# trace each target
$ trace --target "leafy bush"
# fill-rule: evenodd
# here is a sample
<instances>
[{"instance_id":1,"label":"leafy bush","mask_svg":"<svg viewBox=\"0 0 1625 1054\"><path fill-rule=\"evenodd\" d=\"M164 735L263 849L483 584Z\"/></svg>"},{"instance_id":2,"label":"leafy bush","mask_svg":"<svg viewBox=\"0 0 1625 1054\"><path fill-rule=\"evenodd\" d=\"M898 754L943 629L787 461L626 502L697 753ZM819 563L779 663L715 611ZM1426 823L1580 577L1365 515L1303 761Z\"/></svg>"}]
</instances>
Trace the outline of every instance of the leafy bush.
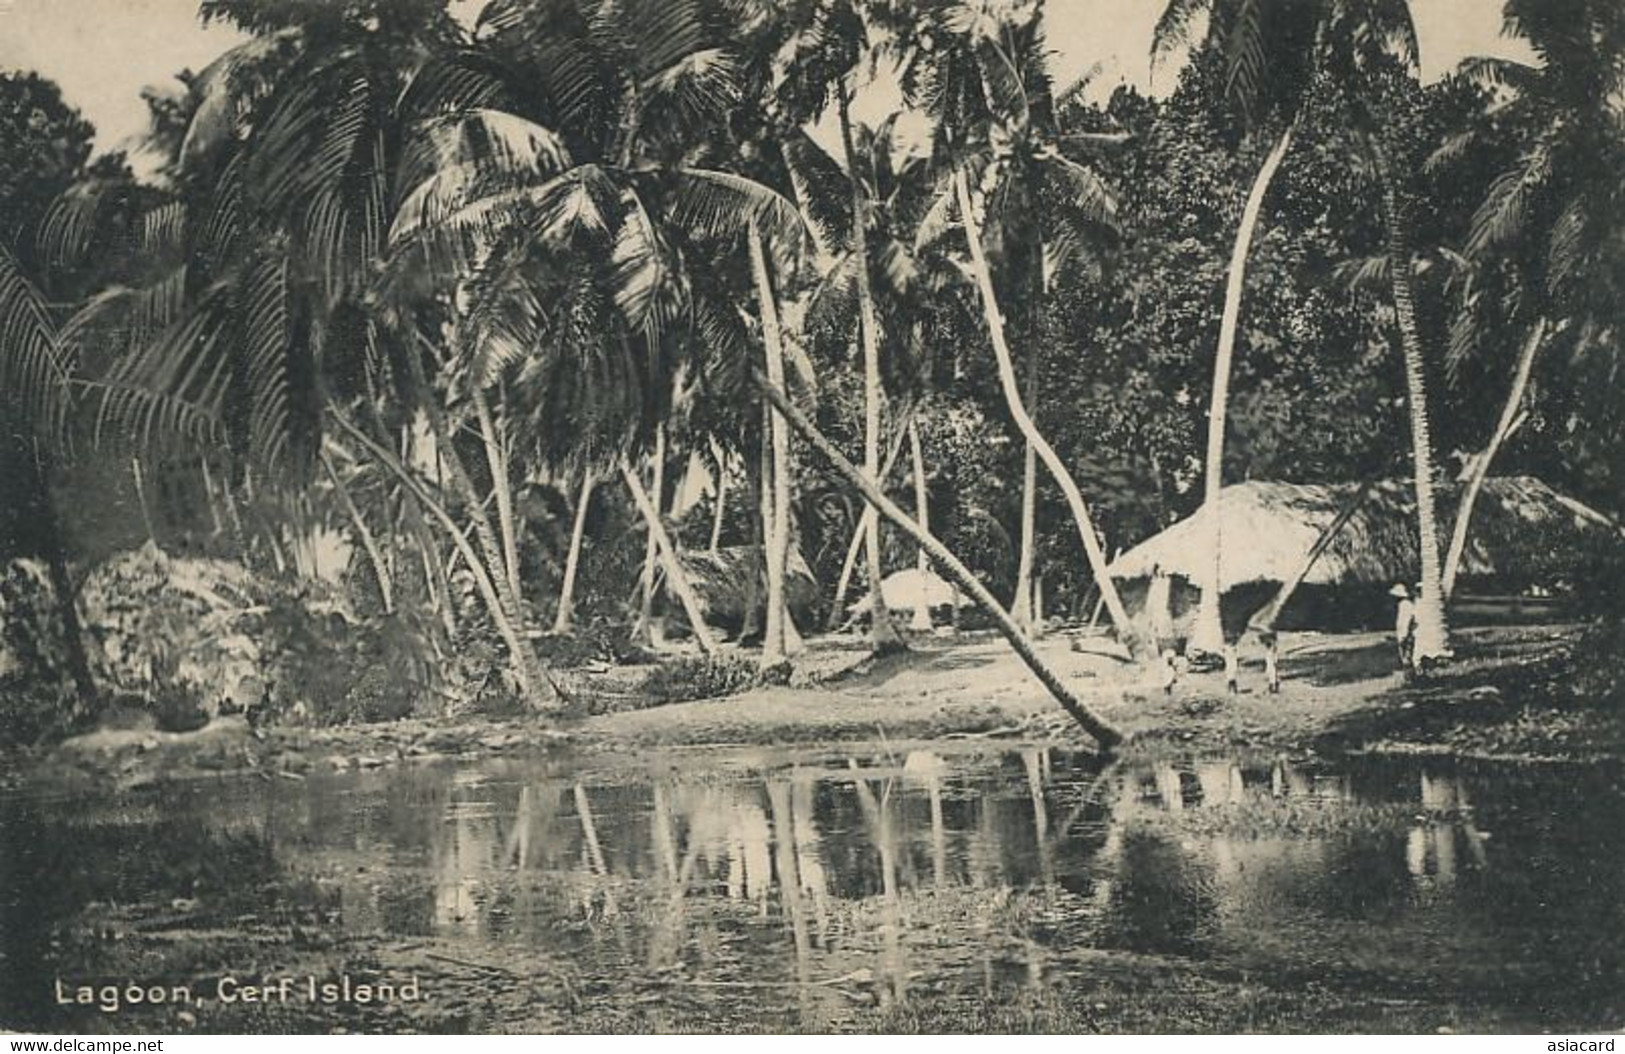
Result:
<instances>
[{"instance_id":1,"label":"leafy bush","mask_svg":"<svg viewBox=\"0 0 1625 1054\"><path fill-rule=\"evenodd\" d=\"M648 674L641 687L653 705L715 698L737 693L759 684L759 672L755 661L740 655L685 657L659 665Z\"/></svg>"}]
</instances>

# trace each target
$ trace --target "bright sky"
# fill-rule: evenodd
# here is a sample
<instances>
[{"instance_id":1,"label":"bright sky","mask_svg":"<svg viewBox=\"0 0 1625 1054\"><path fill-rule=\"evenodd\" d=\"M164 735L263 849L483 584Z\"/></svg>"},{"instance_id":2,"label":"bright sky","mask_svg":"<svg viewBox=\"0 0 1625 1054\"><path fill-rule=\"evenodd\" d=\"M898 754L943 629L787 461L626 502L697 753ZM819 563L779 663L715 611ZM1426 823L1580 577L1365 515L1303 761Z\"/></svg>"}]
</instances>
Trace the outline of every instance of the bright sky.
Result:
<instances>
[{"instance_id":1,"label":"bright sky","mask_svg":"<svg viewBox=\"0 0 1625 1054\"><path fill-rule=\"evenodd\" d=\"M127 146L145 130L146 110L138 94L144 86L168 83L181 68L200 68L238 39L234 32L217 24L206 29L197 22L197 0L0 0L0 69L35 69L59 82L67 98L96 125L101 150ZM1100 61L1094 90L1103 98L1121 82L1162 91L1172 79L1170 73L1159 73L1158 84L1151 84L1148 54L1152 28L1165 0L1047 0L1048 37L1057 57L1057 81L1068 85ZM1528 58L1526 50L1499 36L1501 0L1410 0L1420 34L1424 79L1434 79L1469 54L1497 54ZM895 89L878 86L854 107L859 117L871 122L897 105ZM478 0L453 0L460 8Z\"/></svg>"}]
</instances>

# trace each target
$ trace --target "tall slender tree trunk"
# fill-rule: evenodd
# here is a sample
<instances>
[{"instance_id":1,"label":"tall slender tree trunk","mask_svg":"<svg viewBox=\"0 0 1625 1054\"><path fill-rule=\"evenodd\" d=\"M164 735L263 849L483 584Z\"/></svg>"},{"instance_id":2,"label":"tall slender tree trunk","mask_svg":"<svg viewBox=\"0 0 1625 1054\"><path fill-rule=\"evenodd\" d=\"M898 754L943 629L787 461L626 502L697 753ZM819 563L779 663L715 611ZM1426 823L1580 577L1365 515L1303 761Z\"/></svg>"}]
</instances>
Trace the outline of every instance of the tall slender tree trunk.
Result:
<instances>
[{"instance_id":1,"label":"tall slender tree trunk","mask_svg":"<svg viewBox=\"0 0 1625 1054\"><path fill-rule=\"evenodd\" d=\"M938 567L989 614L1011 647L1058 702L1107 751L1122 740L1122 733L1094 712L1068 688L1059 675L1037 655L1034 645L981 581L939 540L924 530L876 486L871 477L849 462L819 430L789 402L786 396L758 375L759 386L789 424L837 470L878 512L926 550Z\"/></svg>"},{"instance_id":2,"label":"tall slender tree trunk","mask_svg":"<svg viewBox=\"0 0 1625 1054\"><path fill-rule=\"evenodd\" d=\"M578 573L586 519L596 481L592 468L584 465L578 500L572 520L572 529L555 620L552 626L552 633L559 634L567 633L572 629L573 613L573 594Z\"/></svg>"},{"instance_id":3,"label":"tall slender tree trunk","mask_svg":"<svg viewBox=\"0 0 1625 1054\"><path fill-rule=\"evenodd\" d=\"M853 219L852 238L860 312L860 334L863 346L865 403L864 470L872 483L880 480L880 443L882 390L879 360L879 328L868 264L867 240L868 214L863 185L857 166L849 109L849 88L843 83L838 90L839 114L843 150L851 189ZM865 540L866 567L871 591L871 638L873 653L880 654L903 650L906 646L892 621L883 596L883 570L878 518L870 518Z\"/></svg>"},{"instance_id":4,"label":"tall slender tree trunk","mask_svg":"<svg viewBox=\"0 0 1625 1054\"><path fill-rule=\"evenodd\" d=\"M785 586L790 538L791 469L788 430L782 419L770 410L766 424L771 446L771 462L768 468L771 486L771 521L768 525L766 554L767 602L766 622L761 661L764 667L775 666L788 659L788 636L785 626L788 617ZM768 269L762 235L752 218L749 233L749 247L752 271L764 339L766 374L770 381L779 391L784 388L783 343L777 305Z\"/></svg>"},{"instance_id":5,"label":"tall slender tree trunk","mask_svg":"<svg viewBox=\"0 0 1625 1054\"><path fill-rule=\"evenodd\" d=\"M1459 501L1452 534L1442 570L1441 595L1446 602L1452 595L1469 534L1473 510L1488 474L1492 461L1502 445L1516 427L1532 369L1544 337L1547 323L1543 317L1535 325L1524 345L1517 365L1513 382L1496 427L1485 447L1474 459Z\"/></svg>"},{"instance_id":6,"label":"tall slender tree trunk","mask_svg":"<svg viewBox=\"0 0 1625 1054\"><path fill-rule=\"evenodd\" d=\"M1382 145L1373 139L1371 143L1380 181L1395 312L1401 337L1411 431L1421 570L1421 591L1416 606L1417 626L1412 660L1416 664L1450 655L1450 643L1441 589L1442 571L1439 554L1429 416L1427 402L1423 348L1415 308L1411 254L1408 236L1408 218L1403 211L1398 190Z\"/></svg>"},{"instance_id":7,"label":"tall slender tree trunk","mask_svg":"<svg viewBox=\"0 0 1625 1054\"><path fill-rule=\"evenodd\" d=\"M1217 653L1224 647L1221 613L1223 548L1220 508L1229 386L1249 252L1268 189L1290 145L1295 127L1290 124L1267 156L1256 175L1246 201L1229 262L1219 340L1214 362L1214 381L1208 421L1204 494L1205 524L1209 533L1209 547L1198 584L1201 594L1188 645L1194 650Z\"/></svg>"},{"instance_id":8,"label":"tall slender tree trunk","mask_svg":"<svg viewBox=\"0 0 1625 1054\"><path fill-rule=\"evenodd\" d=\"M1024 442L1023 457L1023 478L1018 566L1011 611L1012 615L1027 632L1034 633L1038 625L1034 609L1033 586L1036 540L1037 450L1031 442ZM1029 405L1036 405L1038 397L1038 384L1041 356L1037 342L1029 349L1025 399Z\"/></svg>"},{"instance_id":9,"label":"tall slender tree trunk","mask_svg":"<svg viewBox=\"0 0 1625 1054\"><path fill-rule=\"evenodd\" d=\"M1063 491L1077 526L1087 559L1117 634L1133 655L1142 655L1145 649L1107 569L1107 561L1080 490L1059 456L1038 430L1023 404L992 280L991 271L982 246L980 228L974 214L964 170L959 168L953 176L959 209L968 241L987 326L997 361L1000 379L1007 405L1018 427Z\"/></svg>"},{"instance_id":10,"label":"tall slender tree trunk","mask_svg":"<svg viewBox=\"0 0 1625 1054\"><path fill-rule=\"evenodd\" d=\"M652 458L650 487L653 495L652 506L656 511L655 520L646 520L646 541L642 573L642 585L639 615L632 638L645 646L653 645L653 606L658 550L656 535L659 511L664 503L664 466L666 455L664 425L656 427L654 452Z\"/></svg>"},{"instance_id":11,"label":"tall slender tree trunk","mask_svg":"<svg viewBox=\"0 0 1625 1054\"><path fill-rule=\"evenodd\" d=\"M394 452L378 443L334 410L328 415L341 429L376 458L441 525L467 563L483 602L509 654L510 670L522 695L529 701L546 704L556 701L556 693L529 647L520 636L520 627L502 594L500 566L481 560L450 513ZM459 476L466 482L467 476L453 468L451 473L455 481ZM472 493L471 484L461 496L465 504Z\"/></svg>"},{"instance_id":12,"label":"tall slender tree trunk","mask_svg":"<svg viewBox=\"0 0 1625 1054\"><path fill-rule=\"evenodd\" d=\"M630 466L623 463L621 469L624 481L640 513L647 519L669 587L677 597L697 642L705 655L713 655L716 651L716 643L703 616L700 604L680 560L679 553L663 524L658 510L649 493L645 491L636 471Z\"/></svg>"},{"instance_id":13,"label":"tall slender tree trunk","mask_svg":"<svg viewBox=\"0 0 1625 1054\"><path fill-rule=\"evenodd\" d=\"M380 592L381 604L386 615L393 613L393 592L391 578L387 564L374 536L327 453L323 451L320 455L321 464L357 534L357 540L366 556Z\"/></svg>"},{"instance_id":14,"label":"tall slender tree trunk","mask_svg":"<svg viewBox=\"0 0 1625 1054\"><path fill-rule=\"evenodd\" d=\"M850 584L850 580L868 533L870 524L875 518L876 514L872 506L864 504L845 556L834 595L828 626L832 630L841 624L845 606L845 598ZM880 486L884 487L900 454L905 432L900 427L892 439L880 473ZM915 409L912 405L903 415L905 423L913 420Z\"/></svg>"},{"instance_id":15,"label":"tall slender tree trunk","mask_svg":"<svg viewBox=\"0 0 1625 1054\"><path fill-rule=\"evenodd\" d=\"M449 476L453 491L464 506L485 559L485 567L502 615L498 628L511 652L511 668L520 691L531 699L547 702L553 697L551 686L533 652L520 636L525 617L518 594L509 589L502 546L463 462L429 384L418 353L414 349L406 355L414 387L419 396L435 442L438 466ZM388 453L357 430L352 434L366 440L375 453ZM420 488L420 501L428 493Z\"/></svg>"},{"instance_id":16,"label":"tall slender tree trunk","mask_svg":"<svg viewBox=\"0 0 1625 1054\"><path fill-rule=\"evenodd\" d=\"M508 590L518 599L523 593L520 581L516 524L514 512L511 481L500 435L483 390L476 385L473 389L472 396L491 479L497 512L503 562L502 571L506 578Z\"/></svg>"},{"instance_id":17,"label":"tall slender tree trunk","mask_svg":"<svg viewBox=\"0 0 1625 1054\"><path fill-rule=\"evenodd\" d=\"M716 482L712 523L709 537L708 550L713 557L717 556L725 516L727 492L727 464L720 445L713 438L710 445L716 472Z\"/></svg>"},{"instance_id":18,"label":"tall slender tree trunk","mask_svg":"<svg viewBox=\"0 0 1625 1054\"><path fill-rule=\"evenodd\" d=\"M912 473L914 482L916 519L923 531L930 532L928 504L929 500L922 447L917 426L917 419L911 418L906 427L911 450ZM928 632L933 629L928 598L925 589L926 575L930 568L929 556L922 545L918 548L916 565L921 581L921 597L913 610L910 628L919 631Z\"/></svg>"},{"instance_id":19,"label":"tall slender tree trunk","mask_svg":"<svg viewBox=\"0 0 1625 1054\"><path fill-rule=\"evenodd\" d=\"M31 468L34 514L38 520L47 571L61 621L69 675L73 683L76 697L72 718L76 721L95 714L99 694L90 665L77 605L77 592L70 573L61 520L51 488L49 473L41 452L24 452Z\"/></svg>"}]
</instances>

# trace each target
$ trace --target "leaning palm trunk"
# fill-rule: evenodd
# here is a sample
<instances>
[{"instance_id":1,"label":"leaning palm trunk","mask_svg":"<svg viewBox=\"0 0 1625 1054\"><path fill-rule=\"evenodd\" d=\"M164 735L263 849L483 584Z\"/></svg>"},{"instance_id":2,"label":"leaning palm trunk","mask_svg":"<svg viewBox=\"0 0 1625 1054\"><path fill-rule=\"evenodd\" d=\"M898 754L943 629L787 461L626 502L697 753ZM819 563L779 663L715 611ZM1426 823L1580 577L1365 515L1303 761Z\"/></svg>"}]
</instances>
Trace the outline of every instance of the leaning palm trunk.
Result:
<instances>
[{"instance_id":1,"label":"leaning palm trunk","mask_svg":"<svg viewBox=\"0 0 1625 1054\"><path fill-rule=\"evenodd\" d=\"M473 389L472 397L492 484L492 491L495 498L503 559L502 572L506 576L508 589L516 598L522 596L519 569L516 522L513 509L512 488L501 438L483 390L476 385Z\"/></svg>"},{"instance_id":2,"label":"leaning palm trunk","mask_svg":"<svg viewBox=\"0 0 1625 1054\"><path fill-rule=\"evenodd\" d=\"M556 614L552 629L555 634L567 633L572 629L574 589L578 573L586 519L596 479L591 467L583 467L582 480L578 501L573 518L571 535Z\"/></svg>"},{"instance_id":3,"label":"leaning palm trunk","mask_svg":"<svg viewBox=\"0 0 1625 1054\"><path fill-rule=\"evenodd\" d=\"M1018 427L1063 491L1075 520L1090 567L1115 629L1132 653L1142 652L1141 643L1108 570L1106 558L1080 490L1058 455L1038 430L1022 401L1010 351L1007 344L989 266L981 242L981 233L974 215L964 170L960 168L953 176L958 204L970 250L987 326L997 361L1000 379L1007 405Z\"/></svg>"},{"instance_id":4,"label":"leaning palm trunk","mask_svg":"<svg viewBox=\"0 0 1625 1054\"><path fill-rule=\"evenodd\" d=\"M623 463L621 467L622 476L639 511L648 520L650 532L656 544L660 561L670 587L677 596L697 642L705 655L713 655L716 651L716 644L704 619L698 599L683 568L674 544L660 519L659 512L632 467Z\"/></svg>"},{"instance_id":5,"label":"leaning palm trunk","mask_svg":"<svg viewBox=\"0 0 1625 1054\"><path fill-rule=\"evenodd\" d=\"M1413 662L1419 666L1424 660L1447 657L1451 648L1441 592L1441 578L1429 422L1422 346L1415 310L1412 267L1405 216L1401 213L1398 191L1380 144L1372 142L1380 182L1396 317L1401 336L1411 428L1420 553L1421 588L1416 607L1416 627Z\"/></svg>"},{"instance_id":6,"label":"leaning palm trunk","mask_svg":"<svg viewBox=\"0 0 1625 1054\"><path fill-rule=\"evenodd\" d=\"M829 620L829 627L832 631L840 625L844 611L844 602L856 564L857 559L861 552L871 524L875 519L875 510L870 506L864 505L846 553L834 595ZM883 487L891 473L900 453L905 431L899 428L892 440L880 472L879 485ZM916 408L911 405L903 414L905 423L912 421Z\"/></svg>"},{"instance_id":7,"label":"leaning palm trunk","mask_svg":"<svg viewBox=\"0 0 1625 1054\"><path fill-rule=\"evenodd\" d=\"M923 549L949 577L993 618L997 626L1012 648L1062 706L1105 750L1122 741L1122 733L1094 712L1069 690L1056 672L1038 656L1031 641L977 577L939 540L922 528L876 486L870 477L851 463L783 394L757 375L758 386L787 422L838 471L877 511Z\"/></svg>"},{"instance_id":8,"label":"leaning palm trunk","mask_svg":"<svg viewBox=\"0 0 1625 1054\"><path fill-rule=\"evenodd\" d=\"M1484 449L1474 458L1459 504L1452 534L1443 567L1441 585L1442 598L1448 601L1452 594L1469 534L1473 510L1495 456L1504 442L1516 428L1530 375L1545 333L1546 322L1543 317L1536 323L1523 348L1516 370L1514 380L1496 427Z\"/></svg>"},{"instance_id":9,"label":"leaning palm trunk","mask_svg":"<svg viewBox=\"0 0 1625 1054\"><path fill-rule=\"evenodd\" d=\"M394 452L378 443L334 410L330 417L342 430L377 459L442 526L469 567L477 589L509 654L510 670L521 694L529 701L552 702L556 696L551 683L540 669L533 653L520 637L517 621L512 617L499 587L502 577L492 566L481 560L449 512Z\"/></svg>"},{"instance_id":10,"label":"leaning palm trunk","mask_svg":"<svg viewBox=\"0 0 1625 1054\"><path fill-rule=\"evenodd\" d=\"M787 612L785 594L790 532L791 467L787 427L778 415L770 412L767 423L771 447L771 459L767 469L771 483L771 517L768 521L766 550L767 608L761 662L765 668L784 662L788 656ZM748 234L751 267L762 327L767 377L775 387L782 389L784 380L784 351L777 306L768 270L762 235L753 217Z\"/></svg>"},{"instance_id":11,"label":"leaning palm trunk","mask_svg":"<svg viewBox=\"0 0 1625 1054\"><path fill-rule=\"evenodd\" d=\"M1365 480L1352 498L1339 511L1336 517L1321 533L1289 579L1283 582L1272 599L1249 619L1249 626L1257 631L1273 632L1276 623L1289 600L1330 545L1368 499L1380 476L1374 474Z\"/></svg>"},{"instance_id":12,"label":"leaning palm trunk","mask_svg":"<svg viewBox=\"0 0 1625 1054\"><path fill-rule=\"evenodd\" d=\"M843 152L851 187L853 223L852 242L860 311L860 334L863 346L865 403L864 470L872 483L880 479L879 455L882 389L879 362L879 332L877 315L868 266L867 241L867 211L862 181L857 168L849 110L850 99L843 84L839 91L839 113ZM883 571L878 518L871 518L867 526L865 551L872 605L870 610L872 650L878 655L906 647L892 622L884 601L882 587Z\"/></svg>"},{"instance_id":13,"label":"leaning palm trunk","mask_svg":"<svg viewBox=\"0 0 1625 1054\"><path fill-rule=\"evenodd\" d=\"M1214 380L1208 423L1204 494L1210 549L1202 566L1201 593L1189 645L1194 650L1218 653L1224 645L1221 615L1222 589L1222 517L1219 513L1229 385L1244 285L1247 259L1267 191L1289 147L1294 129L1290 125L1264 160L1249 191L1229 262L1224 305L1214 367Z\"/></svg>"},{"instance_id":14,"label":"leaning palm trunk","mask_svg":"<svg viewBox=\"0 0 1625 1054\"><path fill-rule=\"evenodd\" d=\"M392 581L388 566L373 534L327 453L323 451L320 455L321 464L357 534L357 539L367 557L378 587L383 611L387 615L393 612Z\"/></svg>"}]
</instances>

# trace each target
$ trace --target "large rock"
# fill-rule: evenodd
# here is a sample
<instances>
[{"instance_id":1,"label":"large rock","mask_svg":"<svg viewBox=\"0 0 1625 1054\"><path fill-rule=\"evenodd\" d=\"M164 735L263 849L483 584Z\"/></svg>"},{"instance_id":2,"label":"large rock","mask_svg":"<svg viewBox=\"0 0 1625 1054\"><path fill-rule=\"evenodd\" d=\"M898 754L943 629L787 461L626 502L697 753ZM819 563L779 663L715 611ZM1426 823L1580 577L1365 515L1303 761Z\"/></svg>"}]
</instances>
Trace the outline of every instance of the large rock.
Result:
<instances>
[{"instance_id":1,"label":"large rock","mask_svg":"<svg viewBox=\"0 0 1625 1054\"><path fill-rule=\"evenodd\" d=\"M92 671L102 691L144 701L172 722L188 723L190 715L204 720L226 710L243 710L264 695L266 658L261 645L267 598L245 567L223 560L171 557L151 544L119 555L91 570L78 597Z\"/></svg>"}]
</instances>

